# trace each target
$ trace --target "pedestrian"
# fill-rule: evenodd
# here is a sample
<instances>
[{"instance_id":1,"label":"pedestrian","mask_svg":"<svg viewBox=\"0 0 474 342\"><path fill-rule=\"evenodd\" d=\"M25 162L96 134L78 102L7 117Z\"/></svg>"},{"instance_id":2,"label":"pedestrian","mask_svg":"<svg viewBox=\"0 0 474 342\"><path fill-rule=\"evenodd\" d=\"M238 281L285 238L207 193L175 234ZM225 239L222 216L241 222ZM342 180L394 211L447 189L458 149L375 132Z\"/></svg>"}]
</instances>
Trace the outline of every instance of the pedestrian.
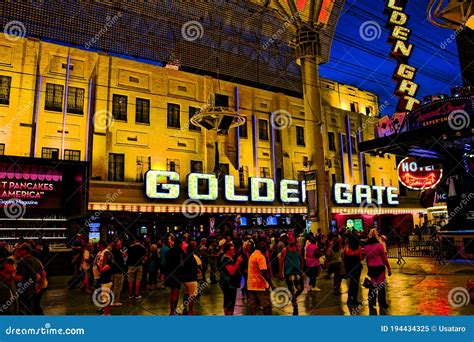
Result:
<instances>
[{"instance_id":1,"label":"pedestrian","mask_svg":"<svg viewBox=\"0 0 474 342\"><path fill-rule=\"evenodd\" d=\"M207 279L206 275L208 267L209 260L208 259L208 255L207 240L206 238L202 238L199 245L198 249L198 253L200 260L201 258L202 266L202 281L207 283Z\"/></svg>"},{"instance_id":2,"label":"pedestrian","mask_svg":"<svg viewBox=\"0 0 474 342\"><path fill-rule=\"evenodd\" d=\"M140 294L140 287L143 274L143 264L146 260L146 250L145 248L136 237L135 237L132 245L128 248L127 253L128 278L129 288L129 299L133 299L138 300L142 298Z\"/></svg>"},{"instance_id":3,"label":"pedestrian","mask_svg":"<svg viewBox=\"0 0 474 342\"><path fill-rule=\"evenodd\" d=\"M220 265L220 277L219 284L223 292L224 298L224 302L223 306L225 315L233 315L236 303L237 291L240 287L241 277L240 267L244 259L240 254L236 259L235 256L236 251L233 243L226 243L223 248L223 254Z\"/></svg>"},{"instance_id":4,"label":"pedestrian","mask_svg":"<svg viewBox=\"0 0 474 342\"><path fill-rule=\"evenodd\" d=\"M253 252L253 248L252 241L248 239L243 243L241 257L242 255L243 260L241 264L241 273L244 280L244 283L242 289L242 298L244 301L247 297L248 291L247 283L248 279L248 261L250 257L250 256Z\"/></svg>"},{"instance_id":5,"label":"pedestrian","mask_svg":"<svg viewBox=\"0 0 474 342\"><path fill-rule=\"evenodd\" d=\"M19 315L19 305L16 286L15 287L16 265L15 261L11 258L2 258L0 261L0 315Z\"/></svg>"},{"instance_id":6,"label":"pedestrian","mask_svg":"<svg viewBox=\"0 0 474 342\"><path fill-rule=\"evenodd\" d=\"M257 245L256 249L249 258L248 275L248 300L249 310L251 315L256 315L258 307L263 307L263 315L272 315L272 306L270 298L270 289L274 287L272 281L269 266L266 255L267 253L267 244L265 240L260 240Z\"/></svg>"},{"instance_id":7,"label":"pedestrian","mask_svg":"<svg viewBox=\"0 0 474 342\"><path fill-rule=\"evenodd\" d=\"M361 261L365 258L363 250L359 240L354 234L350 233L346 235L347 239L347 245L344 250L343 254L343 258L346 274L347 279L349 283L348 288L348 298L347 305L361 305L361 302L358 301L360 278L363 267Z\"/></svg>"},{"instance_id":8,"label":"pedestrian","mask_svg":"<svg viewBox=\"0 0 474 342\"><path fill-rule=\"evenodd\" d=\"M212 240L208 249L209 262L210 270L210 280L211 284L215 284L217 283L217 279L216 274L218 270L219 260L219 246L216 240Z\"/></svg>"},{"instance_id":9,"label":"pedestrian","mask_svg":"<svg viewBox=\"0 0 474 342\"><path fill-rule=\"evenodd\" d=\"M81 268L83 252L83 242L81 234L77 234L75 240L71 243L72 255L72 262L71 262L73 269L73 274L72 278L68 282L67 287L70 289L76 288L80 284L82 280L82 273Z\"/></svg>"},{"instance_id":10,"label":"pedestrian","mask_svg":"<svg viewBox=\"0 0 474 342\"><path fill-rule=\"evenodd\" d=\"M290 241L288 247L283 249L282 254L280 260L280 278L281 280L285 279L288 289L291 294L291 301L293 308L293 315L298 315L297 297L302 293L304 288L304 284L302 266L303 265L301 253L300 254L299 249L297 243L293 241Z\"/></svg>"},{"instance_id":11,"label":"pedestrian","mask_svg":"<svg viewBox=\"0 0 474 342\"><path fill-rule=\"evenodd\" d=\"M35 308L35 296L44 283L46 276L43 266L39 260L32 256L32 249L30 244L25 243L18 248L16 253L19 261L18 260L15 280L19 295L19 310L21 315L34 315L35 311L42 312L40 307ZM38 306L40 302L36 302Z\"/></svg>"},{"instance_id":12,"label":"pedestrian","mask_svg":"<svg viewBox=\"0 0 474 342\"><path fill-rule=\"evenodd\" d=\"M160 262L158 252L158 248L156 244L152 244L150 248L149 272L149 276L147 290L151 291L155 289L157 285L158 281L158 276L159 264Z\"/></svg>"},{"instance_id":13,"label":"pedestrian","mask_svg":"<svg viewBox=\"0 0 474 342\"><path fill-rule=\"evenodd\" d=\"M83 274L83 278L82 282L80 286L80 289L85 291L87 293L92 293L91 284L92 278L92 274L91 270L93 261L94 260L93 251L93 246L92 242L89 242L84 249L83 253L81 266L81 270Z\"/></svg>"},{"instance_id":14,"label":"pedestrian","mask_svg":"<svg viewBox=\"0 0 474 342\"><path fill-rule=\"evenodd\" d=\"M377 230L373 228L369 233L368 240L365 246L365 251L368 269L368 275L370 278L369 295L368 293L369 307L371 309L375 309L378 296L378 303L381 308L385 309L389 307L386 300L386 280L385 276L386 268L388 271L388 275L391 276L391 268L383 245L380 241L380 237Z\"/></svg>"},{"instance_id":15,"label":"pedestrian","mask_svg":"<svg viewBox=\"0 0 474 342\"><path fill-rule=\"evenodd\" d=\"M189 240L188 244L182 265L182 269L181 276L180 280L185 290L185 294L183 300L183 315L193 315L194 302L198 293L197 292L199 269L198 262L194 254L195 250L195 245Z\"/></svg>"},{"instance_id":16,"label":"pedestrian","mask_svg":"<svg viewBox=\"0 0 474 342\"><path fill-rule=\"evenodd\" d=\"M93 265L93 275L94 281L93 285L94 289L96 289L100 288L100 265L101 259L106 250L107 246L106 242L102 240L100 240L96 245L97 251L95 254Z\"/></svg>"},{"instance_id":17,"label":"pedestrian","mask_svg":"<svg viewBox=\"0 0 474 342\"><path fill-rule=\"evenodd\" d=\"M328 274L334 274L333 281L333 295L341 295L341 290L340 290L342 279L342 265L343 267L342 259L342 255L341 250L339 236L336 235L332 241L332 245L328 249L326 256L326 262L328 269Z\"/></svg>"},{"instance_id":18,"label":"pedestrian","mask_svg":"<svg viewBox=\"0 0 474 342\"><path fill-rule=\"evenodd\" d=\"M123 304L120 300L124 282L126 270L123 254L122 247L122 240L117 238L112 245L112 249L111 251L113 258L111 265L111 270L112 290L114 297L111 306L122 306Z\"/></svg>"},{"instance_id":19,"label":"pedestrian","mask_svg":"<svg viewBox=\"0 0 474 342\"><path fill-rule=\"evenodd\" d=\"M160 250L160 274L161 284L160 289L164 289L165 288L164 283L166 271L166 255L170 248L170 241L169 243L170 238L165 238L162 246Z\"/></svg>"},{"instance_id":20,"label":"pedestrian","mask_svg":"<svg viewBox=\"0 0 474 342\"><path fill-rule=\"evenodd\" d=\"M182 240L176 236L170 240L170 248L166 255L166 268L164 284L166 287L170 288L170 295L169 299L170 311L170 315L177 315L177 305L179 300L179 296L181 287L181 276L184 259L185 255L182 249Z\"/></svg>"},{"instance_id":21,"label":"pedestrian","mask_svg":"<svg viewBox=\"0 0 474 342\"><path fill-rule=\"evenodd\" d=\"M102 254L98 266L100 274L99 281L101 288L100 296L101 298L101 304L103 304L102 311L102 315L107 316L111 314L111 308L112 300L114 295L115 294L111 293L113 284L112 281L112 275L113 255L111 250L106 249Z\"/></svg>"},{"instance_id":22,"label":"pedestrian","mask_svg":"<svg viewBox=\"0 0 474 342\"><path fill-rule=\"evenodd\" d=\"M322 290L317 287L317 278L321 272L320 258L323 254L319 248L315 238L311 233L308 238L309 238L309 242L306 246L305 251L305 262L307 269L306 271L309 278L309 288L308 292L319 292Z\"/></svg>"}]
</instances>

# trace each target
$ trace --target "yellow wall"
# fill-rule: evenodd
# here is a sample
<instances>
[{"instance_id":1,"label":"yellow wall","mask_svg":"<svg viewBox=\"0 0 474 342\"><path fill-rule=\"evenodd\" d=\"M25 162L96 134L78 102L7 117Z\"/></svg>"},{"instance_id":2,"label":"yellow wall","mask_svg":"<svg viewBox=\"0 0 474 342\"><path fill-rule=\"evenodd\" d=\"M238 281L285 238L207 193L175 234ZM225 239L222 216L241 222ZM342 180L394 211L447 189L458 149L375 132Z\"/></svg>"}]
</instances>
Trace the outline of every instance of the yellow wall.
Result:
<instances>
[{"instance_id":1,"label":"yellow wall","mask_svg":"<svg viewBox=\"0 0 474 342\"><path fill-rule=\"evenodd\" d=\"M214 166L214 146L215 133L189 131L188 126L188 106L202 107L214 93L229 95L229 106L236 107L235 91L238 86L240 94L240 113L246 116L248 123L248 138L240 140L240 164L248 167L248 176L258 176L262 167L268 167L273 175L270 141L258 141L258 168L254 161L252 127L252 116L270 121L270 113L283 110L291 113L291 126L281 130L281 143L276 144L276 168L282 167L284 178L298 178L298 172L310 169L314 165L312 132L305 116L302 99L193 74L97 53L29 39L9 40L0 35L0 74L13 77L9 105L0 105L0 143L5 144L5 155L30 156L36 129L36 157L41 157L42 147L59 148L61 159L63 140L65 149L80 150L82 161L87 159L88 132L93 132L89 145L93 146L91 156L92 167L91 176L96 180L107 181L109 153L125 153L125 182L136 182L137 156L150 157L152 169L166 169L167 159L180 160L180 173L183 180L190 171L190 160L203 160L204 172L212 173ZM364 139L373 139L374 125L378 118L378 97L372 93L329 80L321 80L321 92L323 107L325 156L333 164L326 170L330 179L332 174L337 174L337 182L342 180L338 167L341 163L340 156L339 132L345 132L345 115L350 116L352 134L361 129ZM68 55L73 67L69 76L69 86L85 89L84 113L80 115L68 113L64 124L64 113L45 110L46 83L65 85ZM368 184L372 184L373 176L377 185L397 185L395 156L373 157L366 155ZM227 156L236 152L235 139L236 130L232 129L227 136L218 136L221 163L230 163L230 173L238 179L238 173ZM111 115L113 94L127 95L128 99L127 122L115 120L108 125L104 125L104 120ZM150 100L150 125L135 123L135 105L137 97ZM358 152L352 158L353 172L350 176L348 154L344 154L346 183L361 183L361 170ZM181 106L181 129L167 128L167 103L175 103ZM305 127L305 147L296 145L296 125ZM327 131L336 132L336 152L328 151ZM358 102L359 113L350 111L350 102ZM364 113L369 105L372 109L371 117ZM310 165L305 167L303 163L304 156L308 158ZM89 94L90 81L94 86ZM38 115L38 126L33 125ZM87 111L90 104L90 117Z\"/></svg>"}]
</instances>

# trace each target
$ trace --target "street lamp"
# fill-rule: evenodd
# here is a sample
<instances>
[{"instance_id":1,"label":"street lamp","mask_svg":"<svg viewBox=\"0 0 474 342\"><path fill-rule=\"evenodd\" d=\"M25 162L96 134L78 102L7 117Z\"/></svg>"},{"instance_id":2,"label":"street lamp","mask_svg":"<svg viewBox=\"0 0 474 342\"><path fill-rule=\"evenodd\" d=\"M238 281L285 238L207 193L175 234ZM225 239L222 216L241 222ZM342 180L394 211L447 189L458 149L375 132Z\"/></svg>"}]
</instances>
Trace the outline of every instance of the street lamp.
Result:
<instances>
[{"instance_id":1,"label":"street lamp","mask_svg":"<svg viewBox=\"0 0 474 342\"><path fill-rule=\"evenodd\" d=\"M317 206L317 210L313 210L317 215L310 215L313 222L311 228L314 232L318 228L327 233L329 229L330 201L329 184L325 168L325 157L323 143L322 110L319 86L319 80L318 65L328 60L330 47L336 24L339 18L340 12L345 0L256 0L250 1L257 4L280 19L289 30L291 37L289 44L295 51L296 63L300 66L301 70L305 117L310 125L315 147L312 152L314 163L314 170L309 171L315 173L315 185L317 189L317 195L313 204Z\"/></svg>"}]
</instances>

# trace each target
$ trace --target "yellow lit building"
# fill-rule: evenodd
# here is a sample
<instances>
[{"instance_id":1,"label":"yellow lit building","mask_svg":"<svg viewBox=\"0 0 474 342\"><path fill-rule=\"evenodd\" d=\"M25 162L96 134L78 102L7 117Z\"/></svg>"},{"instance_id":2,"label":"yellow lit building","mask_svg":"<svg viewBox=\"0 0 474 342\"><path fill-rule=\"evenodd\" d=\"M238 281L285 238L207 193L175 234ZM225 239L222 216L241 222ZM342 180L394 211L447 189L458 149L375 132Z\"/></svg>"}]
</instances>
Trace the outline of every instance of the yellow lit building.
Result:
<instances>
[{"instance_id":1,"label":"yellow lit building","mask_svg":"<svg viewBox=\"0 0 474 342\"><path fill-rule=\"evenodd\" d=\"M302 99L249 86L142 62L31 39L8 40L2 34L0 41L0 150L4 155L90 162L88 207L91 213L117 212L181 212L182 201L156 202L144 196L145 173L149 170L166 170L178 172L183 185L191 172L214 173L216 161L215 141L218 143L220 172L234 176L237 189L249 188L248 177L280 179L303 179L304 172L312 169L313 121L304 112ZM357 140L374 139L374 125L379 117L380 106L376 94L322 78L321 83L323 105L326 169L331 188L335 183L398 186L396 159L393 155L378 156L362 155L357 149ZM217 105L233 108L246 117L245 125L229 130L227 134L219 134L189 124L189 118L210 102ZM304 214L305 206L277 204L247 208L218 201L200 208L205 213L277 213ZM414 214L416 224L421 210L414 196L402 197L400 208L376 208L378 214L397 213ZM367 214L369 209L360 207L342 208L334 205L332 213ZM286 121L274 122L277 114Z\"/></svg>"}]
</instances>

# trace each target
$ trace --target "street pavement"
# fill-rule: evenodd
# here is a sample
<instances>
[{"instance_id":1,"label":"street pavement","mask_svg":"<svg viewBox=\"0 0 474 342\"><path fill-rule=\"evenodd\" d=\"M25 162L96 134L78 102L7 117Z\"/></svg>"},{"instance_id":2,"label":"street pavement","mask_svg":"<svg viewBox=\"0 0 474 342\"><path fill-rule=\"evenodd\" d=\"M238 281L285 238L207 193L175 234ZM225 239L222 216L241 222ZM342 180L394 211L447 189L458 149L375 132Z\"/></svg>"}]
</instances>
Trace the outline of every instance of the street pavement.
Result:
<instances>
[{"instance_id":1,"label":"street pavement","mask_svg":"<svg viewBox=\"0 0 474 342\"><path fill-rule=\"evenodd\" d=\"M369 311L367 300L368 290L362 287L360 291L359 300L364 303L360 307L347 307L347 285L344 279L342 285L342 295L338 296L333 295L331 291L332 281L323 277L324 271L318 279L318 285L323 291L311 293L304 292L298 299L299 315L306 315L474 315L474 304L465 303L463 290L468 280L474 280L474 270L473 263L469 261L455 261L449 262L445 265L435 265L434 259L416 258L406 258L406 264L401 267L397 265L395 259L390 259L393 273L388 279L387 297L389 308ZM87 294L77 289L67 289L66 284L69 277L50 277L49 282L49 287L42 300L42 305L46 315L98 315L97 307L93 303L91 294ZM158 289L153 291L142 291L143 298L139 300L130 300L126 292L122 293L121 301L125 305L112 308L112 315L169 315L168 299L169 289ZM205 286L193 309L195 315L223 315L223 296L218 284L209 285ZM249 314L246 303L239 290L235 312L236 316ZM273 307L273 315L292 315L292 307L289 303L282 307ZM285 288L285 283L278 280L274 285ZM364 279L367 269L365 265L360 281ZM182 294L179 301L181 306L182 300ZM462 294L456 297L455 293ZM450 300L450 290L452 295Z\"/></svg>"}]
</instances>

